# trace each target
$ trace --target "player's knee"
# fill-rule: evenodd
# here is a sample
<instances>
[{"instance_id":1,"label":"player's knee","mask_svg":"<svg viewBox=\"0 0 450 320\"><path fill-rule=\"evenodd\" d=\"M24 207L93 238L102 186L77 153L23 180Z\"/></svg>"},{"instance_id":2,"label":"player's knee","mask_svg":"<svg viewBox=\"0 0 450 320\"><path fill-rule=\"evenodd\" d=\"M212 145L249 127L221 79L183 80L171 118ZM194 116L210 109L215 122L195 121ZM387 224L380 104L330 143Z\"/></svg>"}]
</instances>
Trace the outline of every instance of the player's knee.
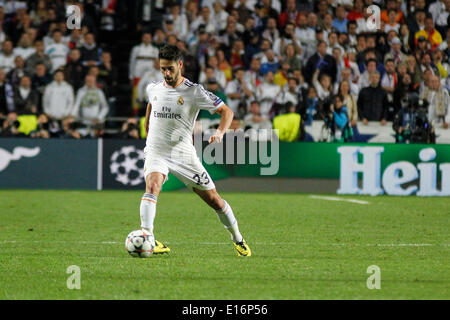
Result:
<instances>
[{"instance_id":1,"label":"player's knee","mask_svg":"<svg viewBox=\"0 0 450 320\"><path fill-rule=\"evenodd\" d=\"M147 184L146 187L146 193L150 193L156 195L156 197L159 193L161 188L161 186L158 182L150 180Z\"/></svg>"}]
</instances>

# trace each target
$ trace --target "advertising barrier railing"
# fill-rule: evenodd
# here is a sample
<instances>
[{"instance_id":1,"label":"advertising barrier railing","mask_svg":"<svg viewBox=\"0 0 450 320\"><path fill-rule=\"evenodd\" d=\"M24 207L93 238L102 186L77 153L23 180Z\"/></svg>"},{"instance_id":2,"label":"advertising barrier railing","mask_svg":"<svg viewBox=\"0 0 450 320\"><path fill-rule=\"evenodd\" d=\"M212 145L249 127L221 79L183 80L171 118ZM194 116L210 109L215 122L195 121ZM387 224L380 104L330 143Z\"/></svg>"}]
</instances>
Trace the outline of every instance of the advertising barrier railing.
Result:
<instances>
[{"instance_id":1,"label":"advertising barrier railing","mask_svg":"<svg viewBox=\"0 0 450 320\"><path fill-rule=\"evenodd\" d=\"M269 168L269 177L332 179L339 180L339 187L336 193L343 194L450 196L450 145L391 144L321 143L301 143L267 142L253 146L247 139L244 147L230 146L234 150L233 157L227 157L228 149L224 138L224 146L219 154L222 159L215 162L205 161L206 142L197 147L197 153L203 159L205 167L213 180L217 180L229 177L256 177ZM145 140L98 139L86 140L0 139L0 188L53 189L122 189L143 190L145 186L143 174ZM163 190L175 190L185 187L176 177L169 175L169 180L163 185ZM252 161L250 155L253 150L264 156L265 161ZM245 156L239 161L238 149L245 151Z\"/></svg>"}]
</instances>

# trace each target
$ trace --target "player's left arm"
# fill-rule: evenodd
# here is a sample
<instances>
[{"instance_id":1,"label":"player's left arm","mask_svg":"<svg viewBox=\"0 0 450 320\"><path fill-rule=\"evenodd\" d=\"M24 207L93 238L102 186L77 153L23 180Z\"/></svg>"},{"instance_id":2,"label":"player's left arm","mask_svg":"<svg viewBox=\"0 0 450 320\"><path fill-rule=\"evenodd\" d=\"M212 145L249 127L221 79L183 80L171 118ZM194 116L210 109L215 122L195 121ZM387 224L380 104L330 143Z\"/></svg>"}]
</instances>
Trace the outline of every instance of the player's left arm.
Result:
<instances>
[{"instance_id":1,"label":"player's left arm","mask_svg":"<svg viewBox=\"0 0 450 320\"><path fill-rule=\"evenodd\" d=\"M211 143L215 142L219 143L221 142L224 135L230 126L232 122L234 116L234 112L225 104L224 104L215 112L221 115L219 126L216 131L209 139L209 143Z\"/></svg>"}]
</instances>

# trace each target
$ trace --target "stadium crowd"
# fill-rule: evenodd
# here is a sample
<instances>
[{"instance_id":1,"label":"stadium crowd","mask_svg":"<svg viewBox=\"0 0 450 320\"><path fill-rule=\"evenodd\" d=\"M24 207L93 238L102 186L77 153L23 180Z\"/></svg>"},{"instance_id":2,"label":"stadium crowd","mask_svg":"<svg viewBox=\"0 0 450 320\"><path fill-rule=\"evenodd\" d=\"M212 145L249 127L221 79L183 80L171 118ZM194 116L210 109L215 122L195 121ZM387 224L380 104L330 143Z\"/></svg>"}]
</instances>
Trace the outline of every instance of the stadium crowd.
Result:
<instances>
[{"instance_id":1,"label":"stadium crowd","mask_svg":"<svg viewBox=\"0 0 450 320\"><path fill-rule=\"evenodd\" d=\"M423 0L285 0L90 0L80 2L56 0L23 1L1 0L0 8L0 136L59 137L110 137L139 138L143 136L139 118L146 109L145 88L149 81L162 79L158 62L158 48L167 43L178 46L183 52L184 75L192 81L199 83L225 101L236 114L231 128L279 128L282 140L291 141L308 139L304 129L315 120L323 121L328 141L352 141L358 134L358 128L376 120L381 125L392 122L397 142L419 141L433 143L434 127L447 128L450 121L450 31L448 27L450 7L450 0L427 1ZM118 105L115 92L120 79L114 47L117 28L124 28L132 34L139 34L140 42L130 49L127 84L133 88L129 105ZM81 28L69 29L67 7L73 3L81 9ZM130 116L111 134L105 127L105 119L119 114ZM199 117L213 120L216 116L203 111Z\"/></svg>"}]
</instances>

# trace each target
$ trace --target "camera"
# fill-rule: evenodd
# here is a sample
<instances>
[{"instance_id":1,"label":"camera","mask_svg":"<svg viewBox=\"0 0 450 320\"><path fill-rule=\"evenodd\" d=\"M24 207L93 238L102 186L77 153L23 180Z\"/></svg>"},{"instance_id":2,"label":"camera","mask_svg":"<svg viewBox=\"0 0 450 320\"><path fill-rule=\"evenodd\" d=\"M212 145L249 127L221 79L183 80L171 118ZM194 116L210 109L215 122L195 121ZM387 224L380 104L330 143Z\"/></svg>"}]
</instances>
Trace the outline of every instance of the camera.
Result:
<instances>
[{"instance_id":1,"label":"camera","mask_svg":"<svg viewBox=\"0 0 450 320\"><path fill-rule=\"evenodd\" d=\"M429 104L427 100L421 99L416 95L415 96L409 97L407 106L401 110L395 117L393 126L396 133L396 142L407 143L435 143L435 137L434 130L428 119L427 110Z\"/></svg>"},{"instance_id":2,"label":"camera","mask_svg":"<svg viewBox=\"0 0 450 320\"><path fill-rule=\"evenodd\" d=\"M69 124L69 129L73 131L79 129L81 125L79 122L74 121Z\"/></svg>"}]
</instances>

